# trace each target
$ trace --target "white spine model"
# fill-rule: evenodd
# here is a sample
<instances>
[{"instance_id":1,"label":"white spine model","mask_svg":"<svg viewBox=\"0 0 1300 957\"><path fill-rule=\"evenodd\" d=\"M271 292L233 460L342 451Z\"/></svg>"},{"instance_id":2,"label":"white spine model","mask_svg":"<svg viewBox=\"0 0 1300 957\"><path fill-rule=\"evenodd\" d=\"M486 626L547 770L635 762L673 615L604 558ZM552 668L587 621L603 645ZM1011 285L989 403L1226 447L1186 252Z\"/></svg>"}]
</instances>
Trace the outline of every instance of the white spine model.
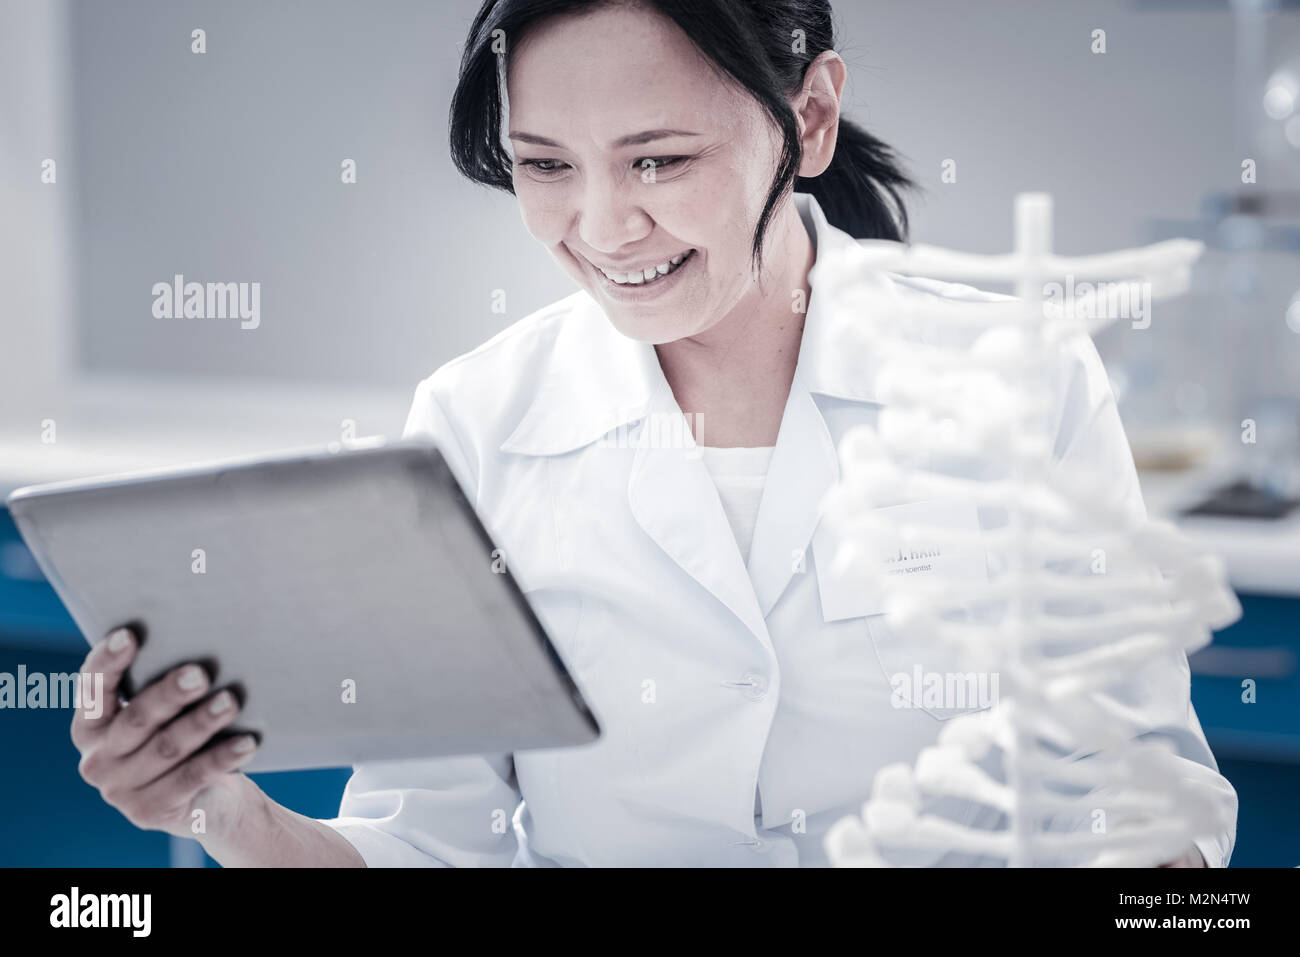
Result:
<instances>
[{"instance_id":1,"label":"white spine model","mask_svg":"<svg viewBox=\"0 0 1300 957\"><path fill-rule=\"evenodd\" d=\"M935 648L964 672L997 676L997 700L990 708L952 718L912 765L894 764L880 769L862 813L837 822L825 840L831 862L841 866L888 866L896 849L971 855L1011 865L1149 866L1180 857L1195 838L1217 829L1211 800L1187 780L1187 764L1106 691L1147 664L1205 646L1214 630L1240 617L1240 607L1217 557L1194 554L1171 523L1136 518L1106 493L1117 476L1082 474L1077 464L1055 470L1048 412L1071 337L1092 335L1116 318L1098 297L1058 301L1049 284L1089 279L1088 291L1121 285L1159 299L1184 292L1202 244L1181 239L1104 255L1068 259L1051 254L1052 199L1047 193L1017 196L1015 253L981 257L932 247L864 242L848 260L821 271L818 284L843 284L836 297L853 295L853 270L868 267L938 279L1013 282L1017 296L978 303L938 299L888 314L863 300L852 318L880 362L877 390L882 406L876 428L855 428L840 445L841 479L825 500L824 518L838 534L837 571L880 593L889 627L906 637L909 649ZM880 556L885 549L930 547L939 532L914 509L903 527L883 520L891 504L958 499L1003 519L993 528L942 531L943 541L978 545L987 557L987 581L888 574ZM977 828L926 812L927 801L956 798L993 810L999 827Z\"/></svg>"}]
</instances>

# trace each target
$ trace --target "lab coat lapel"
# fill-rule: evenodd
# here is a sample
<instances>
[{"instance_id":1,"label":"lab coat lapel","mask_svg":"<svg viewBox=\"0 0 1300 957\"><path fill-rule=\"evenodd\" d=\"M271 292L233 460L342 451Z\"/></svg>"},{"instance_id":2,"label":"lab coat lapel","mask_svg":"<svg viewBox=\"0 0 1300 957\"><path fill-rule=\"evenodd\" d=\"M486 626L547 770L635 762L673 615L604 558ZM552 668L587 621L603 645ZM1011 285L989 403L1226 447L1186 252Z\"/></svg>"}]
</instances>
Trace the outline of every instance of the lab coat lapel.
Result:
<instances>
[{"instance_id":1,"label":"lab coat lapel","mask_svg":"<svg viewBox=\"0 0 1300 957\"><path fill-rule=\"evenodd\" d=\"M812 395L797 374L793 382L772 456L756 521L750 557L749 573L761 612L766 617L795 573L805 569L805 554L817 525L821 499L838 479L839 471L835 445Z\"/></svg>"},{"instance_id":2,"label":"lab coat lapel","mask_svg":"<svg viewBox=\"0 0 1300 957\"><path fill-rule=\"evenodd\" d=\"M770 638L718 493L661 367L653 345L629 339L616 331L594 301L584 294L574 296L570 318L561 329L544 384L512 433L500 447L501 452L537 456L560 456L601 441L632 458L625 496L635 521L661 550L741 620L760 642L770 647Z\"/></svg>"},{"instance_id":3,"label":"lab coat lapel","mask_svg":"<svg viewBox=\"0 0 1300 957\"><path fill-rule=\"evenodd\" d=\"M736 615L763 645L770 647L770 638L751 583L715 486L666 379L655 391L649 405L649 423L681 423L681 428L652 428L647 432L647 422L643 422L628 485L628 501L634 518L651 539L684 570ZM648 442L646 435L681 435L681 443Z\"/></svg>"}]
</instances>

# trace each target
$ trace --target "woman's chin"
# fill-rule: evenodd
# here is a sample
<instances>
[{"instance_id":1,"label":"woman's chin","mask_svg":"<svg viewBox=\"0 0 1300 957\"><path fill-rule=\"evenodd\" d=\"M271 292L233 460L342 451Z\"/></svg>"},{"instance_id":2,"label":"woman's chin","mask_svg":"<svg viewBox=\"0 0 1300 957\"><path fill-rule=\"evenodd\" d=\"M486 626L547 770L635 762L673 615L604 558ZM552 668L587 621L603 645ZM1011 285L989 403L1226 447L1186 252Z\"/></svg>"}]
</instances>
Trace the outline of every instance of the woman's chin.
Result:
<instances>
[{"instance_id":1,"label":"woman's chin","mask_svg":"<svg viewBox=\"0 0 1300 957\"><path fill-rule=\"evenodd\" d=\"M657 345L678 340L691 333L681 327L680 317L669 314L654 315L648 310L621 308L604 302L602 309L616 331L628 338L641 342Z\"/></svg>"}]
</instances>

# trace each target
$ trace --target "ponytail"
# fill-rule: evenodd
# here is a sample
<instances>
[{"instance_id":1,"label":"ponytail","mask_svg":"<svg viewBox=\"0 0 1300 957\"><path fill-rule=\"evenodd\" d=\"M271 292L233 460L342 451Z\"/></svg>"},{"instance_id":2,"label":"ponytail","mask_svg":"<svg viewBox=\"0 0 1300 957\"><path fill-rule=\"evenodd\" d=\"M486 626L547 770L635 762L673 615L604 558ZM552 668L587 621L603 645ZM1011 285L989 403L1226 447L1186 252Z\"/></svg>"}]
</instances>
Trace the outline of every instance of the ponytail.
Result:
<instances>
[{"instance_id":1,"label":"ponytail","mask_svg":"<svg viewBox=\"0 0 1300 957\"><path fill-rule=\"evenodd\" d=\"M819 203L830 224L859 239L883 239L907 242L909 221L901 190L915 188L915 184L902 169L892 148L851 121L841 118L833 158L828 168L819 176L812 178L796 177L795 189L812 195Z\"/></svg>"}]
</instances>

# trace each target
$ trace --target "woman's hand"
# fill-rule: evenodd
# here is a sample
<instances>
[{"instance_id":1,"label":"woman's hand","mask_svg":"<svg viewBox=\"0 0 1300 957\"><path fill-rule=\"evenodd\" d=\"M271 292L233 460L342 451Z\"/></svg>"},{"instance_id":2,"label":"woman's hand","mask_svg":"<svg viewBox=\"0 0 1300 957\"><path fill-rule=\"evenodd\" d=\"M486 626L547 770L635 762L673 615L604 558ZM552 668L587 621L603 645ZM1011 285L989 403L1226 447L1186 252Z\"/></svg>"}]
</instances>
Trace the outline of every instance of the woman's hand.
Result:
<instances>
[{"instance_id":1,"label":"woman's hand","mask_svg":"<svg viewBox=\"0 0 1300 957\"><path fill-rule=\"evenodd\" d=\"M73 715L71 738L81 754L79 774L135 826L185 837L201 837L208 830L234 826L257 789L245 776L230 774L254 756L257 741L252 735L242 735L212 744L212 736L232 722L240 709L235 697L228 689L211 693L210 680L202 668L192 664L175 669L124 704L119 701L120 681L139 648L135 637L128 629L118 629L94 646L80 668L83 674L103 674L103 707L100 716L92 718L79 710Z\"/></svg>"},{"instance_id":2,"label":"woman's hand","mask_svg":"<svg viewBox=\"0 0 1300 957\"><path fill-rule=\"evenodd\" d=\"M366 866L363 858L349 841L330 827L276 804L248 777L235 771L255 754L256 738L244 734L214 742L213 735L233 722L240 706L229 690L211 691L208 675L197 665L180 666L123 704L119 700L119 683L137 651L137 638L127 629L118 629L96 644L81 667L82 674L103 674L103 709L95 719L78 710L71 725L72 740L82 755L78 772L112 806L138 827L197 839L214 859L226 866Z\"/></svg>"}]
</instances>

